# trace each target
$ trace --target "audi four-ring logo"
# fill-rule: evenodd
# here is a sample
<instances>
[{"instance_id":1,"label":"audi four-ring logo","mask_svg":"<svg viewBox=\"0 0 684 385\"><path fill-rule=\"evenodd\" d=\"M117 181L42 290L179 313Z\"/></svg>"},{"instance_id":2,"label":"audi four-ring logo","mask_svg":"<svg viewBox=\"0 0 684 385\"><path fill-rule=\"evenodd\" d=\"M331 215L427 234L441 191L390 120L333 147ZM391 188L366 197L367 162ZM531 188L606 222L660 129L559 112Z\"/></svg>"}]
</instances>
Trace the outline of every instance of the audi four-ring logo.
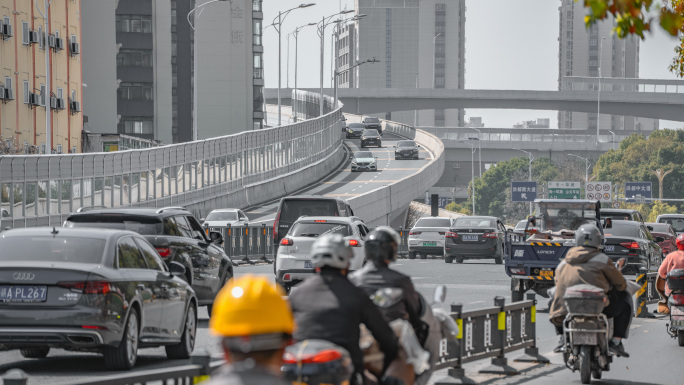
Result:
<instances>
[{"instance_id":1,"label":"audi four-ring logo","mask_svg":"<svg viewBox=\"0 0 684 385\"><path fill-rule=\"evenodd\" d=\"M17 272L12 274L12 276L14 280L25 281L31 281L35 279L35 274L31 273L21 272Z\"/></svg>"}]
</instances>

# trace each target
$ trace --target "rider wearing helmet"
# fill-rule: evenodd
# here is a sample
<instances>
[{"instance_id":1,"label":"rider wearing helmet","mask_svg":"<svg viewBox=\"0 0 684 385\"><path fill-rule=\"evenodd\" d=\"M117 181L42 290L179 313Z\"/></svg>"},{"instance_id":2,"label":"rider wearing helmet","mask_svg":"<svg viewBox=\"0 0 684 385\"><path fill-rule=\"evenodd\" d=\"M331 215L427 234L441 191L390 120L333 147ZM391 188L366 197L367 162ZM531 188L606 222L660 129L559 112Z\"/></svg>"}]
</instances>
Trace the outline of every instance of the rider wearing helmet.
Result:
<instances>
[{"instance_id":1,"label":"rider wearing helmet","mask_svg":"<svg viewBox=\"0 0 684 385\"><path fill-rule=\"evenodd\" d=\"M671 291L665 282L668 273L675 269L684 269L684 233L678 235L676 239L676 244L677 250L668 254L662 262L659 268L658 273L659 278L663 280L664 286L664 296L669 298ZM664 301L666 305L668 301Z\"/></svg>"},{"instance_id":2,"label":"rider wearing helmet","mask_svg":"<svg viewBox=\"0 0 684 385\"><path fill-rule=\"evenodd\" d=\"M622 274L616 267L610 258L599 250L602 246L603 235L595 224L583 224L575 232L576 247L571 248L557 267L555 273L556 290L549 316L551 321L556 327L557 333L562 336L562 323L567 313L563 298L567 288L581 284L590 284L603 289L609 299L602 312L607 316L614 319L614 336L609 345L610 350L621 356L629 357L620 341L627 336L631 320L631 297L626 291L626 281ZM563 345L561 336L561 342L555 351L560 351Z\"/></svg>"},{"instance_id":3,"label":"rider wearing helmet","mask_svg":"<svg viewBox=\"0 0 684 385\"><path fill-rule=\"evenodd\" d=\"M248 275L230 280L220 291L216 297L209 325L212 333L223 338L221 342L227 364L208 381L206 385L246 385L250 384L283 385L289 384L281 376L282 357L285 347L290 344L294 326L293 315L287 302L283 299L284 291L270 283L266 278Z\"/></svg>"},{"instance_id":4,"label":"rider wearing helmet","mask_svg":"<svg viewBox=\"0 0 684 385\"><path fill-rule=\"evenodd\" d=\"M346 277L353 253L348 243L340 234L326 234L320 236L314 243L312 249L312 261L317 274L307 279L293 288L289 298L297 326L294 337L298 341L309 339L323 339L345 348L350 354L354 368L353 384L360 384L359 380L363 372L363 354L359 346L360 332L359 326L362 322L370 331L378 342L384 356L384 371L397 356L398 342L393 332L369 297L364 291L354 286Z\"/></svg>"},{"instance_id":5,"label":"rider wearing helmet","mask_svg":"<svg viewBox=\"0 0 684 385\"><path fill-rule=\"evenodd\" d=\"M389 268L389 264L397 259L397 251L400 239L396 231L390 227L380 226L368 234L364 245L366 257L368 261L363 268L350 275L350 282L362 289L370 296L379 289L386 288L396 288L402 290L402 300L389 307L381 309L386 321L390 322L396 319L408 320L421 341L427 336L423 334L424 326L420 319L421 315L421 301L409 276L403 274Z\"/></svg>"}]
</instances>

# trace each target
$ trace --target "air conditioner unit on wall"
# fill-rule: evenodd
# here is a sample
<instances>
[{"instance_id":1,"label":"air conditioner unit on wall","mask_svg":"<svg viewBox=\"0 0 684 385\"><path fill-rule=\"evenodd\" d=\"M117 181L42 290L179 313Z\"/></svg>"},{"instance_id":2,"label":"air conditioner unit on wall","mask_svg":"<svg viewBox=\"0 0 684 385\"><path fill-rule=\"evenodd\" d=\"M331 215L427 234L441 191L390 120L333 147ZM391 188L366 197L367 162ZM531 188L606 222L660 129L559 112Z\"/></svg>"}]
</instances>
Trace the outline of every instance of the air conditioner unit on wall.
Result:
<instances>
[{"instance_id":1,"label":"air conditioner unit on wall","mask_svg":"<svg viewBox=\"0 0 684 385\"><path fill-rule=\"evenodd\" d=\"M56 109L57 107L57 98L55 97L50 97L50 108L52 109Z\"/></svg>"},{"instance_id":2,"label":"air conditioner unit on wall","mask_svg":"<svg viewBox=\"0 0 684 385\"><path fill-rule=\"evenodd\" d=\"M58 50L63 50L64 48L63 39L61 38L56 38L56 45L55 49Z\"/></svg>"},{"instance_id":3,"label":"air conditioner unit on wall","mask_svg":"<svg viewBox=\"0 0 684 385\"><path fill-rule=\"evenodd\" d=\"M41 95L36 93L31 93L29 97L29 102L31 105L35 105L37 106L41 105Z\"/></svg>"},{"instance_id":4,"label":"air conditioner unit on wall","mask_svg":"<svg viewBox=\"0 0 684 385\"><path fill-rule=\"evenodd\" d=\"M5 98L6 91L4 87L0 87L0 99L4 100Z\"/></svg>"},{"instance_id":5,"label":"air conditioner unit on wall","mask_svg":"<svg viewBox=\"0 0 684 385\"><path fill-rule=\"evenodd\" d=\"M76 113L81 111L80 104L78 101L74 101L70 102L70 104L72 113Z\"/></svg>"},{"instance_id":6,"label":"air conditioner unit on wall","mask_svg":"<svg viewBox=\"0 0 684 385\"><path fill-rule=\"evenodd\" d=\"M80 47L78 43L70 43L70 52L72 56L80 53Z\"/></svg>"},{"instance_id":7,"label":"air conditioner unit on wall","mask_svg":"<svg viewBox=\"0 0 684 385\"><path fill-rule=\"evenodd\" d=\"M48 46L51 48L55 48L55 36L53 35L48 35Z\"/></svg>"},{"instance_id":8,"label":"air conditioner unit on wall","mask_svg":"<svg viewBox=\"0 0 684 385\"><path fill-rule=\"evenodd\" d=\"M56 106L55 108L59 110L63 110L65 107L64 99L62 98L56 98Z\"/></svg>"},{"instance_id":9,"label":"air conditioner unit on wall","mask_svg":"<svg viewBox=\"0 0 684 385\"><path fill-rule=\"evenodd\" d=\"M5 100L13 100L14 98L14 96L13 89L5 89Z\"/></svg>"},{"instance_id":10,"label":"air conditioner unit on wall","mask_svg":"<svg viewBox=\"0 0 684 385\"><path fill-rule=\"evenodd\" d=\"M30 31L29 34L29 42L32 43L38 43L39 41L39 36L38 32L34 31Z\"/></svg>"}]
</instances>

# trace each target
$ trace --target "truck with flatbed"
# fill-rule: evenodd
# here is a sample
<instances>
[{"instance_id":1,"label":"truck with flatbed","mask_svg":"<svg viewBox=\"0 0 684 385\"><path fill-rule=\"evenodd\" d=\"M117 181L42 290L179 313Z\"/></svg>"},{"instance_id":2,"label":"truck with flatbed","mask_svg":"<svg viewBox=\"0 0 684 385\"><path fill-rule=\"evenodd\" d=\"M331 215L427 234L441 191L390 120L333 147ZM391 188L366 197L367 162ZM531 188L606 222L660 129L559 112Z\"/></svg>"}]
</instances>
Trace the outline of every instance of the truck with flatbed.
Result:
<instances>
[{"instance_id":1,"label":"truck with flatbed","mask_svg":"<svg viewBox=\"0 0 684 385\"><path fill-rule=\"evenodd\" d=\"M575 246L575 230L585 223L595 223L603 233L603 227L600 216L600 202L591 200L569 199L538 199L534 201L535 213L528 218L524 232L507 231L505 239L505 271L511 279L511 295L514 302L523 300L524 292L531 290L548 299L548 289L554 286L555 269L570 248Z\"/></svg>"}]
</instances>

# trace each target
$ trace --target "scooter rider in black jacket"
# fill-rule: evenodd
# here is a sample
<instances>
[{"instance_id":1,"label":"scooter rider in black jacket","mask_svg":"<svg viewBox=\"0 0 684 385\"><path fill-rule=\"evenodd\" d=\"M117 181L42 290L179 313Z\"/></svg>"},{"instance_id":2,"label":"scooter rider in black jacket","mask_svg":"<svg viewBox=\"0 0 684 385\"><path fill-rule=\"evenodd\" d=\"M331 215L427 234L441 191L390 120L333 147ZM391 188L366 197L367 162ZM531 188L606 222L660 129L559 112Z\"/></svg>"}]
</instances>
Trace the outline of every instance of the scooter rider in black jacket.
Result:
<instances>
[{"instance_id":1,"label":"scooter rider in black jacket","mask_svg":"<svg viewBox=\"0 0 684 385\"><path fill-rule=\"evenodd\" d=\"M349 279L353 284L362 289L370 296L380 288L397 288L403 291L403 299L392 306L381 310L386 321L390 322L396 319L403 319L410 322L420 341L424 342L423 330L424 326L420 319L421 315L421 301L409 276L389 268L389 264L397 260L397 251L400 240L398 233L390 227L380 226L368 234L364 247L368 263L361 269L350 275Z\"/></svg>"},{"instance_id":2,"label":"scooter rider in black jacket","mask_svg":"<svg viewBox=\"0 0 684 385\"><path fill-rule=\"evenodd\" d=\"M362 322L370 331L378 342L384 356L384 371L397 356L398 348L397 338L377 308L366 293L352 284L346 277L353 253L346 240L339 234L320 235L312 247L312 260L317 274L294 287L289 298L297 326L293 336L296 341L308 339L323 339L345 348L351 355L355 373L352 379L352 384L360 385L359 379L363 377L363 354L359 346L360 332L359 326Z\"/></svg>"}]
</instances>

